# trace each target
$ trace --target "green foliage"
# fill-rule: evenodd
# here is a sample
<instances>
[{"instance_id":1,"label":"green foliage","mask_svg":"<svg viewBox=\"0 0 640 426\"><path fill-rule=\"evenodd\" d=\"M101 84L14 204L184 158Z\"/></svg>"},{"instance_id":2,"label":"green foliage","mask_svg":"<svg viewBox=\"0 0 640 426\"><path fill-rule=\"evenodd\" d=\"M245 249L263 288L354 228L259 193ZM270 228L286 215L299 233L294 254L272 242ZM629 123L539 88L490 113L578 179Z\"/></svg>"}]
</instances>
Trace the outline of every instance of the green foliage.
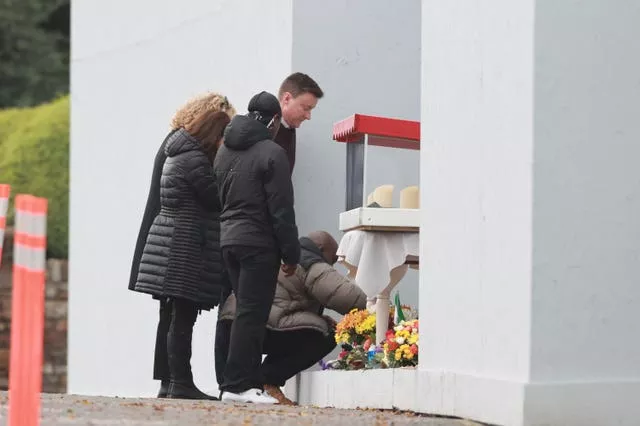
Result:
<instances>
[{"instance_id":1,"label":"green foliage","mask_svg":"<svg viewBox=\"0 0 640 426\"><path fill-rule=\"evenodd\" d=\"M32 106L48 101L69 92L69 42L70 0L1 0L0 5L0 108L11 106Z\"/></svg>"},{"instance_id":2,"label":"green foliage","mask_svg":"<svg viewBox=\"0 0 640 426\"><path fill-rule=\"evenodd\" d=\"M13 109L0 112L0 183L9 183L12 188L12 197L19 193L25 193L48 199L48 253L51 257L66 258L68 254L69 147L69 100L68 96L50 103L28 109ZM9 211L9 223L13 222L13 199Z\"/></svg>"},{"instance_id":3,"label":"green foliage","mask_svg":"<svg viewBox=\"0 0 640 426\"><path fill-rule=\"evenodd\" d=\"M11 109L0 111L0 149L2 148L3 144L9 134L11 134L21 122L26 120L27 115L32 113L32 109Z\"/></svg>"}]
</instances>

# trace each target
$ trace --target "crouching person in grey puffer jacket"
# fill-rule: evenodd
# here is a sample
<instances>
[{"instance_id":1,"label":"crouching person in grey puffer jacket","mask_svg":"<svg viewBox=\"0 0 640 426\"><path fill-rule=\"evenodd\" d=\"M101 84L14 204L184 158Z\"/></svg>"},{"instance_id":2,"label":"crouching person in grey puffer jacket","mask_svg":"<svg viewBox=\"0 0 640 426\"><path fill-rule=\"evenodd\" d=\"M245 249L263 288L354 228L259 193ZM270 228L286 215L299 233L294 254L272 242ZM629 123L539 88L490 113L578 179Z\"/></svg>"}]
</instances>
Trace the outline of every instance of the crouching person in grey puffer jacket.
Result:
<instances>
[{"instance_id":1,"label":"crouching person in grey puffer jacket","mask_svg":"<svg viewBox=\"0 0 640 426\"><path fill-rule=\"evenodd\" d=\"M355 283L335 270L332 265L337 261L337 243L331 235L323 231L318 231L300 239L301 253L299 264L294 275L286 276L283 272L279 274L275 296L269 315L263 348L263 352L267 355L261 366L261 370L265 391L281 404L293 404L282 393L280 389L289 378L310 367L332 351L336 346L334 335L335 322L330 318L322 315L323 309L328 308L344 315L354 308L362 309L366 308L366 295ZM223 373L227 361L229 340L236 307L235 298L232 293L227 299L219 313L216 332L215 353L216 376L219 384L223 382Z\"/></svg>"}]
</instances>

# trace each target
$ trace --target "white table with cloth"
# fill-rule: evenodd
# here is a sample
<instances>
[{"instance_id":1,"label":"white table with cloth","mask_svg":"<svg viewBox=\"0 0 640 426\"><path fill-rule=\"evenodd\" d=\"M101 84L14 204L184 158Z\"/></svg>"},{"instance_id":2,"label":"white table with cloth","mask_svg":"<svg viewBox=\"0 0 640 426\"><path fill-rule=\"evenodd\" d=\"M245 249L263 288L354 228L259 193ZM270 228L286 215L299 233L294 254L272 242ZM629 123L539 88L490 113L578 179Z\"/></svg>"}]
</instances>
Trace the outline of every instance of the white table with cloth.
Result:
<instances>
[{"instance_id":1,"label":"white table with cloth","mask_svg":"<svg viewBox=\"0 0 640 426\"><path fill-rule=\"evenodd\" d=\"M339 258L339 262L347 268L349 277L355 280L356 284L365 292L368 298L367 307L370 311L376 310L376 339L378 344L384 340L389 318L389 300L390 294L393 289L405 275L409 267L418 269L419 251L419 232L389 232L353 230L345 233L340 242L337 254Z\"/></svg>"}]
</instances>

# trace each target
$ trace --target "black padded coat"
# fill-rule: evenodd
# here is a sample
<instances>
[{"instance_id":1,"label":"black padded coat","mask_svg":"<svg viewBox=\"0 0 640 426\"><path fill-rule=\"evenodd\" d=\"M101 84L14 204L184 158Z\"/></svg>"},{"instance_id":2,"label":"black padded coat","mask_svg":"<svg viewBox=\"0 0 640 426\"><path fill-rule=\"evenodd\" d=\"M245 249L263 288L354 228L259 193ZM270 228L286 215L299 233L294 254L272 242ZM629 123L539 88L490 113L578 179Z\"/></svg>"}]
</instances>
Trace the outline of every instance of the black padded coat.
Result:
<instances>
[{"instance_id":1,"label":"black padded coat","mask_svg":"<svg viewBox=\"0 0 640 426\"><path fill-rule=\"evenodd\" d=\"M197 140L181 128L170 136L165 147L166 160L163 168L160 185L160 212L155 218L147 236L136 280L135 291L151 294L156 297L172 297L186 299L196 303L200 309L208 309L217 306L229 286L223 266L220 248L220 204L212 166Z\"/></svg>"}]
</instances>

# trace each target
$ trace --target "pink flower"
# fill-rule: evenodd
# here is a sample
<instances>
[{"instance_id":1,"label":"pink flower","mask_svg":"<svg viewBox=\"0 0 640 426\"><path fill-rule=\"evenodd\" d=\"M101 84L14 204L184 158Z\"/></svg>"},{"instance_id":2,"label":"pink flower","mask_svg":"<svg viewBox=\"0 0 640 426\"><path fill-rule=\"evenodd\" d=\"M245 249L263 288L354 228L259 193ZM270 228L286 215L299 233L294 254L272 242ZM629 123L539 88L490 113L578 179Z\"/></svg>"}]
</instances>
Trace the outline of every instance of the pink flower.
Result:
<instances>
[{"instance_id":1,"label":"pink flower","mask_svg":"<svg viewBox=\"0 0 640 426\"><path fill-rule=\"evenodd\" d=\"M367 338L363 345L363 347L364 351L368 351L371 345L371 340L368 338Z\"/></svg>"},{"instance_id":2,"label":"pink flower","mask_svg":"<svg viewBox=\"0 0 640 426\"><path fill-rule=\"evenodd\" d=\"M416 344L412 344L410 348L410 352L415 355L417 355L419 351L418 346Z\"/></svg>"}]
</instances>

